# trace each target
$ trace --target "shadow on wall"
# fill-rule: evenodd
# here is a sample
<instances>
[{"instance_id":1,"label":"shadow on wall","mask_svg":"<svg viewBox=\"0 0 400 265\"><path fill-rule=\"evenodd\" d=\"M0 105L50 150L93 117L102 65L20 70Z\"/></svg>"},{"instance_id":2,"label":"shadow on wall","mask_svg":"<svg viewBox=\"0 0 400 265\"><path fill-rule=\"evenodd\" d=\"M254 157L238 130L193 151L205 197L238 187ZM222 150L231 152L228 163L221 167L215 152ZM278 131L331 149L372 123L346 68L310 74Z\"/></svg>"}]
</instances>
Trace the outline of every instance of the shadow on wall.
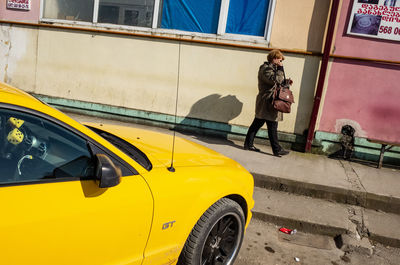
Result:
<instances>
[{"instance_id":1,"label":"shadow on wall","mask_svg":"<svg viewBox=\"0 0 400 265\"><path fill-rule=\"evenodd\" d=\"M314 2L314 6L309 28L307 44L307 51L321 52L323 51L324 37L329 17L329 13L331 2L331 0L319 0Z\"/></svg>"},{"instance_id":2,"label":"shadow on wall","mask_svg":"<svg viewBox=\"0 0 400 265\"><path fill-rule=\"evenodd\" d=\"M314 100L313 100L316 88L319 71L319 65L320 59L313 56L305 56L304 68L301 80L298 103L298 108L294 131L301 139L295 141L301 144L295 149L304 150L309 125L311 118L312 109ZM325 31L328 21L329 11L331 3L331 0L319 0L314 2L314 6L309 28L307 43L307 51L319 52L323 53L323 48Z\"/></svg>"},{"instance_id":3,"label":"shadow on wall","mask_svg":"<svg viewBox=\"0 0 400 265\"><path fill-rule=\"evenodd\" d=\"M201 134L201 132L215 134L227 140L228 133L231 131L231 126L228 122L238 116L242 112L243 103L240 101L233 95L222 96L218 94L212 94L197 101L191 108L188 114L180 123L175 126L175 130L184 133L188 132L196 134Z\"/></svg>"},{"instance_id":4,"label":"shadow on wall","mask_svg":"<svg viewBox=\"0 0 400 265\"><path fill-rule=\"evenodd\" d=\"M319 65L320 60L315 57L307 56L302 56L304 59L304 68L300 85L299 97L296 103L297 107L297 115L296 117L294 131L296 135L299 135L305 139L295 142L305 142L310 121L313 105L314 100L313 99L316 87ZM303 149L300 145L298 149Z\"/></svg>"}]
</instances>

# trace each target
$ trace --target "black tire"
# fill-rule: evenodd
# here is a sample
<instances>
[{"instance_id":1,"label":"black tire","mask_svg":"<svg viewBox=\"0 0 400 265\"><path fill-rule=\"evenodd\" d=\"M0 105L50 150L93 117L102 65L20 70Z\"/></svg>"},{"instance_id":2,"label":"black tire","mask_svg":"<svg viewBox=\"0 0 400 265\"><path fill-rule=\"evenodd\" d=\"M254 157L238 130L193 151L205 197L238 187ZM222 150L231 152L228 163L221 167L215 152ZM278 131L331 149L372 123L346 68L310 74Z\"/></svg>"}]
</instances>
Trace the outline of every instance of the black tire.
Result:
<instances>
[{"instance_id":1,"label":"black tire","mask_svg":"<svg viewBox=\"0 0 400 265\"><path fill-rule=\"evenodd\" d=\"M222 198L211 206L200 218L192 230L184 246L178 262L179 265L202 265L217 264L232 265L236 258L243 240L244 232L245 220L243 211L240 206L236 202L226 198Z\"/></svg>"}]
</instances>

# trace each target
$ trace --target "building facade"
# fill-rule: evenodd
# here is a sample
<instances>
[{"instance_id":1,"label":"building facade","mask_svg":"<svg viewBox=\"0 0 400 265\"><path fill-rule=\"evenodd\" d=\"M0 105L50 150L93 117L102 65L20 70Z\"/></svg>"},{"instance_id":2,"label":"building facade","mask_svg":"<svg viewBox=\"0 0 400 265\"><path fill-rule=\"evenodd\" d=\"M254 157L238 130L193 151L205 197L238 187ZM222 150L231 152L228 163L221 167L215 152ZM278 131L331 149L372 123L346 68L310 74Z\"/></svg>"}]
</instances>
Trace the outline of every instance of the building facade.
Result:
<instances>
[{"instance_id":1,"label":"building facade","mask_svg":"<svg viewBox=\"0 0 400 265\"><path fill-rule=\"evenodd\" d=\"M304 144L310 122L332 1L328 0L259 0L255 1L233 0L211 0L201 1L179 0L51 0L33 1L8 0L0 3L1 46L0 79L5 82L37 95L46 101L57 106L102 115L116 115L154 123L173 124L177 113L177 123L188 128L217 131L223 134L244 135L254 116L254 105L257 92L257 71L271 48L279 48L285 52L285 72L294 82L295 104L291 114L285 116L279 127L281 140L288 143ZM343 0L340 6L330 61L316 128L315 147L329 154L337 144L342 124L349 123L355 127L357 139L371 138L399 142L399 115L400 109L397 105L390 111L391 119L366 114L363 110L376 107L379 93L391 91L393 103L400 91L394 92L391 85L399 81L399 41L366 38L347 34L348 14L353 1ZM376 154L376 146L367 142L359 145ZM356 102L346 98L356 96L361 92L363 98ZM362 59L337 58L333 56L358 57ZM392 62L384 64L378 61L383 59ZM264 129L258 136L267 137ZM381 124L392 124L391 129ZM378 91L376 85L384 86ZM377 76L383 77L375 82Z\"/></svg>"},{"instance_id":2,"label":"building facade","mask_svg":"<svg viewBox=\"0 0 400 265\"><path fill-rule=\"evenodd\" d=\"M327 154L336 150L332 142L340 142L339 136L344 126L349 125L355 130L355 150L361 158L376 159L377 151L382 146L373 142L400 143L400 109L399 105L400 91L400 1L357 1L343 0L340 6L332 52L329 73L325 83L324 103L320 110L320 118L316 138L320 140ZM394 152L385 154L385 160L394 163L398 163L399 149L393 148Z\"/></svg>"}]
</instances>

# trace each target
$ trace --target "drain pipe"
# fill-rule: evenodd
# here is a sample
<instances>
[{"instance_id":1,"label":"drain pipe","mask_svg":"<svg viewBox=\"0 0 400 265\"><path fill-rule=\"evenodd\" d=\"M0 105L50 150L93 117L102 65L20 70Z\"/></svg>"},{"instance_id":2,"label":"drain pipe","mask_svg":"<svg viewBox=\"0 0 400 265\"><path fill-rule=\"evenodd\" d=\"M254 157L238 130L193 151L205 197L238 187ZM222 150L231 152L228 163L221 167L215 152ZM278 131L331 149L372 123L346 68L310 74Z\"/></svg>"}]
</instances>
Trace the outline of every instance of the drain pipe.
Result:
<instances>
[{"instance_id":1,"label":"drain pipe","mask_svg":"<svg viewBox=\"0 0 400 265\"><path fill-rule=\"evenodd\" d=\"M312 144L314 137L315 127L317 119L320 106L321 98L323 90L329 59L335 28L336 20L338 12L340 0L332 0L332 4L329 21L327 34L326 37L324 49L320 71L318 81L316 93L314 99L314 103L309 126L307 140L305 150L305 152L310 152Z\"/></svg>"}]
</instances>

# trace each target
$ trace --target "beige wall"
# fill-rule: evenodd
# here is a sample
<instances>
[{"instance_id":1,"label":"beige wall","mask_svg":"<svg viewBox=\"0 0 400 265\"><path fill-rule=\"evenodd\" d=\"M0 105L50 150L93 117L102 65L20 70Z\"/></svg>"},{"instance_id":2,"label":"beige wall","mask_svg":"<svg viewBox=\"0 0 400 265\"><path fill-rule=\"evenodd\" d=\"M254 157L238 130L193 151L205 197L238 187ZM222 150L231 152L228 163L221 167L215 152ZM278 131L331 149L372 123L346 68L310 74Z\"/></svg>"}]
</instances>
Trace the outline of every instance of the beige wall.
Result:
<instances>
[{"instance_id":1,"label":"beige wall","mask_svg":"<svg viewBox=\"0 0 400 265\"><path fill-rule=\"evenodd\" d=\"M182 117L190 117L239 125L249 126L254 116L254 105L257 92L257 73L259 65L266 60L266 53L247 49L217 47L209 45L184 43L129 37L119 37L107 35L95 35L73 31L51 30L29 30L17 27L10 29L11 35L3 38L8 38L11 45L11 56L6 56L6 46L1 49L8 61L7 82L28 91L50 96L84 101L173 115L175 110L175 100L178 77L178 58L180 58L178 115ZM287 75L293 79L296 102L292 113L286 116L284 121L280 126L281 131L301 133L307 128L319 62L319 57L300 56L288 54L285 61ZM3 33L8 31L3 27Z\"/></svg>"},{"instance_id":2,"label":"beige wall","mask_svg":"<svg viewBox=\"0 0 400 265\"><path fill-rule=\"evenodd\" d=\"M329 11L331 0L277 0L271 35L271 46L288 49L295 49L321 52Z\"/></svg>"},{"instance_id":3,"label":"beige wall","mask_svg":"<svg viewBox=\"0 0 400 265\"><path fill-rule=\"evenodd\" d=\"M38 44L38 64L36 93L53 96L124 107L170 114L173 113L173 107L175 100L175 91L177 76L176 64L178 56L177 44L169 42L157 42L141 39L88 34L84 33L57 31L40 30Z\"/></svg>"}]
</instances>

